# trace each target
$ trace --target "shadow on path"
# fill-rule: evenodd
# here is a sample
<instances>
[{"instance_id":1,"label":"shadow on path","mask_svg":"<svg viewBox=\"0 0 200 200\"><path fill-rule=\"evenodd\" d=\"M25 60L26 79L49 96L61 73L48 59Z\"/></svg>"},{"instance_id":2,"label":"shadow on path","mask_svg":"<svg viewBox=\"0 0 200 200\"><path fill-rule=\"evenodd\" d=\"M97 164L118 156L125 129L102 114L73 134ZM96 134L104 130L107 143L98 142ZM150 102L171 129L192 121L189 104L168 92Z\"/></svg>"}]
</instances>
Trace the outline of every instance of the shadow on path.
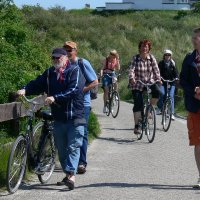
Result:
<instances>
[{"instance_id":1,"label":"shadow on path","mask_svg":"<svg viewBox=\"0 0 200 200\"><path fill-rule=\"evenodd\" d=\"M92 187L96 188L100 187L104 187L121 188L147 188L159 190L187 190L196 191L200 191L199 189L195 189L188 185L170 185L154 184L140 184L118 183L96 183L98 184L93 184L82 186L76 187L79 188L87 188Z\"/></svg>"}]
</instances>

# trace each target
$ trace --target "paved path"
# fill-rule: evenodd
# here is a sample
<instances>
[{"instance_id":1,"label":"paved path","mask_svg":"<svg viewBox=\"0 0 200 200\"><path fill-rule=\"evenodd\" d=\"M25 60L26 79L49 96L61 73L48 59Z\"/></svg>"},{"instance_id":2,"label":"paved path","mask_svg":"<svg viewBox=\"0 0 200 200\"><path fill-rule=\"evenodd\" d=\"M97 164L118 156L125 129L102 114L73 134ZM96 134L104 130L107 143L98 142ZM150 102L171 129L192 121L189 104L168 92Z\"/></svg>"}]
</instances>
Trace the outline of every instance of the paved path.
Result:
<instances>
[{"instance_id":1,"label":"paved path","mask_svg":"<svg viewBox=\"0 0 200 200\"><path fill-rule=\"evenodd\" d=\"M58 168L50 181L47 185L40 185L37 179L29 184L22 186L20 190L13 195L1 194L0 199L11 200L11 199L20 200L63 200L67 199L78 200L125 200L129 199L134 200L200 200L200 190L193 190L190 185L196 182L197 176L197 172L194 161L193 150L188 144L186 125L185 121L178 120L173 123L169 133L164 133L161 129L160 122L158 122L158 129L154 143L148 144L145 136L142 141L135 141L133 134L133 130L132 105L122 102L119 116L116 120L102 115L102 97L93 102L93 110L97 113L102 129L102 135L90 145L88 157L89 164L87 174L77 176L76 190L72 191L68 191L64 186L56 186L55 183L63 178L63 174Z\"/></svg>"}]
</instances>

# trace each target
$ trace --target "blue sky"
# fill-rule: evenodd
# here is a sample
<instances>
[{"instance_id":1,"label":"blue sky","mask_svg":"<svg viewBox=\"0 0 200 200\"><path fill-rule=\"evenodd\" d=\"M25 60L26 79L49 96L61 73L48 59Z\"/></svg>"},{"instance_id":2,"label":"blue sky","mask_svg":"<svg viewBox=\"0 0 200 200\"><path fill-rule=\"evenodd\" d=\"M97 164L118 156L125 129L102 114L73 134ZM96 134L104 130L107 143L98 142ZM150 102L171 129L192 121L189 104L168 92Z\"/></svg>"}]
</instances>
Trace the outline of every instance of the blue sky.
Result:
<instances>
[{"instance_id":1,"label":"blue sky","mask_svg":"<svg viewBox=\"0 0 200 200\"><path fill-rule=\"evenodd\" d=\"M21 7L23 5L36 5L37 3L41 6L45 8L48 8L57 5L64 7L66 7L66 9L77 9L84 8L84 7L86 3L90 4L92 8L95 8L99 6L104 6L105 4L105 2L122 2L122 0L14 0L14 3L19 7Z\"/></svg>"}]
</instances>

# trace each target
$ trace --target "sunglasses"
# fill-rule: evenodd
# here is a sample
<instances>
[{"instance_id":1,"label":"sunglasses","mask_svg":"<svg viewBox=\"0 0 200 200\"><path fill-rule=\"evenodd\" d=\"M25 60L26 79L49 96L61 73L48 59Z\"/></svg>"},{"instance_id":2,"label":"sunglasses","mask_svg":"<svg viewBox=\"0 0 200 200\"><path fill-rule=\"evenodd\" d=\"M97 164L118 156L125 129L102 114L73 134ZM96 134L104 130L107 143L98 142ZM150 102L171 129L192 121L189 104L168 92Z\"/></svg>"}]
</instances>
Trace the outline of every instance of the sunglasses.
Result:
<instances>
[{"instance_id":1,"label":"sunglasses","mask_svg":"<svg viewBox=\"0 0 200 200\"><path fill-rule=\"evenodd\" d=\"M60 59L60 57L56 57L52 56L52 60L56 60Z\"/></svg>"},{"instance_id":2,"label":"sunglasses","mask_svg":"<svg viewBox=\"0 0 200 200\"><path fill-rule=\"evenodd\" d=\"M77 49L74 48L72 49L66 49L66 51L70 53L74 51L75 50Z\"/></svg>"},{"instance_id":3,"label":"sunglasses","mask_svg":"<svg viewBox=\"0 0 200 200\"><path fill-rule=\"evenodd\" d=\"M165 54L165 56L171 56L171 54Z\"/></svg>"}]
</instances>

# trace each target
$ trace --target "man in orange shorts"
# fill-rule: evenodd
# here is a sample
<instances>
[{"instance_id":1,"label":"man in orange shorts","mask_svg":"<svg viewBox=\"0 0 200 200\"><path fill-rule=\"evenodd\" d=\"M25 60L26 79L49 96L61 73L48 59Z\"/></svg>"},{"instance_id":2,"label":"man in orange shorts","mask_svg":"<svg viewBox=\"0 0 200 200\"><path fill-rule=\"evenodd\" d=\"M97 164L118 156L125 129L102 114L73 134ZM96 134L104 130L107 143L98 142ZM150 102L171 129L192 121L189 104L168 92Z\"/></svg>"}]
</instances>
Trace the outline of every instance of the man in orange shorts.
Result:
<instances>
[{"instance_id":1,"label":"man in orange shorts","mask_svg":"<svg viewBox=\"0 0 200 200\"><path fill-rule=\"evenodd\" d=\"M184 91L185 97L185 105L188 112L188 129L190 145L195 147L194 148L194 152L197 166L199 172L199 176L197 184L194 185L194 188L200 188L200 28L196 28L193 32L192 42L195 50L191 53L186 55L186 56L183 62L182 69L180 75L180 83Z\"/></svg>"}]
</instances>

